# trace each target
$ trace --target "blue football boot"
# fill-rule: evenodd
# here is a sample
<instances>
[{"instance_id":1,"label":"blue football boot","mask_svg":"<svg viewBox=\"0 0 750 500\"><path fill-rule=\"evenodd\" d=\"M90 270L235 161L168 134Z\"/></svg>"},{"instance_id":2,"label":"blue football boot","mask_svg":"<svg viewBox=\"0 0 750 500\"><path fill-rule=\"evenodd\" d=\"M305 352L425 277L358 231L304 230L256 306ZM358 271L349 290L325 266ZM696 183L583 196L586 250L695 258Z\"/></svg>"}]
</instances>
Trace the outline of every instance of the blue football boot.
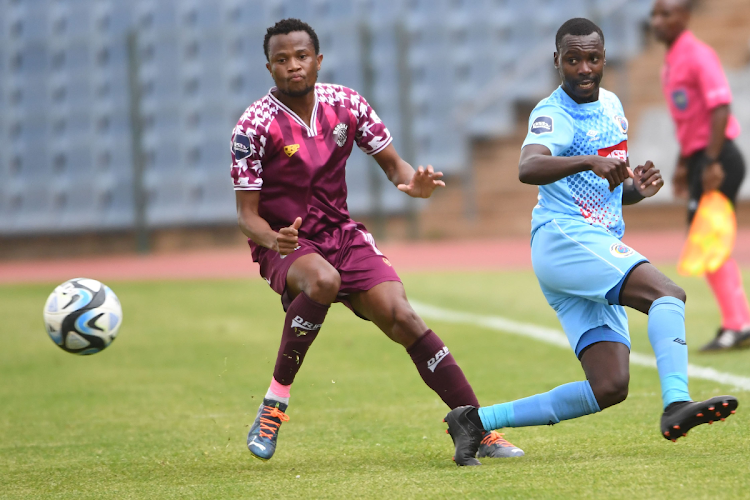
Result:
<instances>
[{"instance_id":1,"label":"blue football boot","mask_svg":"<svg viewBox=\"0 0 750 500\"><path fill-rule=\"evenodd\" d=\"M247 444L249 451L257 458L263 460L267 460L271 458L275 452L278 434L281 423L289 420L289 417L284 413L287 409L287 405L276 401L265 399L259 409L255 420L248 433Z\"/></svg>"},{"instance_id":2,"label":"blue football boot","mask_svg":"<svg viewBox=\"0 0 750 500\"><path fill-rule=\"evenodd\" d=\"M502 434L495 431L491 431L486 433L480 444L477 456L477 458L504 458L525 456L522 450L505 439Z\"/></svg>"}]
</instances>

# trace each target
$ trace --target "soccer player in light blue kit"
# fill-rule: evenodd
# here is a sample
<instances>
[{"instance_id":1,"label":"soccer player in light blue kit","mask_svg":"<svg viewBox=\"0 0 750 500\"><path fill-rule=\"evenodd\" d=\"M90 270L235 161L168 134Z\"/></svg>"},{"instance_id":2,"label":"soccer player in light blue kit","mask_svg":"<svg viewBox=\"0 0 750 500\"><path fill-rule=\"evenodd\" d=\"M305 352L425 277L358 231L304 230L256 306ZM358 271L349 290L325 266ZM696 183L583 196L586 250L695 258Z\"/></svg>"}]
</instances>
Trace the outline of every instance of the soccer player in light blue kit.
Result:
<instances>
[{"instance_id":1,"label":"soccer player in light blue kit","mask_svg":"<svg viewBox=\"0 0 750 500\"><path fill-rule=\"evenodd\" d=\"M599 27L587 19L576 18L565 22L557 32L554 62L563 84L533 109L519 164L520 181L539 186L539 200L532 214L532 263L544 295L556 313L585 373L587 380L565 384L549 391L516 401L480 408L466 406L454 409L445 417L456 448L454 457L458 465L478 465L476 454L483 432L506 427L548 425L600 411L623 401L628 394L630 338L624 305L648 314L648 336L656 356L664 409L661 421L661 435L674 441L695 426L725 418L734 412L738 404L733 396L720 396L701 402L692 402L688 389L684 312L686 293L640 254L620 241L624 232L622 204L633 204L653 195L663 186L662 177L651 161L630 170L627 149L628 123L617 95L599 87L605 63L604 35Z\"/></svg>"}]
</instances>

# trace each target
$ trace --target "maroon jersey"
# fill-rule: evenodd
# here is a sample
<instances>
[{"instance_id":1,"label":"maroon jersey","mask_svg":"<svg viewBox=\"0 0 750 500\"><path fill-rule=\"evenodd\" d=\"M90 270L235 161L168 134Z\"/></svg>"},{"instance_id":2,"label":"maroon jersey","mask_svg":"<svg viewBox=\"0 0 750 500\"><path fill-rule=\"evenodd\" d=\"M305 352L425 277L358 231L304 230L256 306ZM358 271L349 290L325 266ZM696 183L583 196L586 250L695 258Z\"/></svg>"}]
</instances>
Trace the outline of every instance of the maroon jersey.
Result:
<instances>
[{"instance_id":1,"label":"maroon jersey","mask_svg":"<svg viewBox=\"0 0 750 500\"><path fill-rule=\"evenodd\" d=\"M274 87L261 99L253 103L242 115L233 131L231 147L232 157L231 175L235 190L260 190L259 214L275 230L291 225L298 216L303 220L299 233L300 237L314 241L325 231L352 222L347 207L347 188L345 180L346 161L351 153L354 142L369 156L380 152L391 143L392 138L388 130L364 98L351 89L339 85L315 84L315 99L310 126L273 95ZM255 261L258 256L258 247L250 241Z\"/></svg>"}]
</instances>

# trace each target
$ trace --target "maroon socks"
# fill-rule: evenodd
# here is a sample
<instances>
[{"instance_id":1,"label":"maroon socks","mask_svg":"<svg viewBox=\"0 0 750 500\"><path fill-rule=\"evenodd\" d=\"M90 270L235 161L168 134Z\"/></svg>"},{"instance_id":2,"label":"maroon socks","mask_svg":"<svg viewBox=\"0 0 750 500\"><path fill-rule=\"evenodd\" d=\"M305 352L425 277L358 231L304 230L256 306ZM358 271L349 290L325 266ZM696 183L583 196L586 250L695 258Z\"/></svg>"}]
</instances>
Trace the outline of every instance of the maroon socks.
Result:
<instances>
[{"instance_id":1,"label":"maroon socks","mask_svg":"<svg viewBox=\"0 0 750 500\"><path fill-rule=\"evenodd\" d=\"M468 405L479 407L478 401L470 385L448 349L442 341L432 330L429 330L421 337L407 350L425 383L452 409L461 406Z\"/></svg>"},{"instance_id":2,"label":"maroon socks","mask_svg":"<svg viewBox=\"0 0 750 500\"><path fill-rule=\"evenodd\" d=\"M304 359L305 354L316 337L322 325L330 306L321 304L309 298L303 291L293 300L287 310L281 342L273 374L273 378L280 384L286 386L291 385Z\"/></svg>"}]
</instances>

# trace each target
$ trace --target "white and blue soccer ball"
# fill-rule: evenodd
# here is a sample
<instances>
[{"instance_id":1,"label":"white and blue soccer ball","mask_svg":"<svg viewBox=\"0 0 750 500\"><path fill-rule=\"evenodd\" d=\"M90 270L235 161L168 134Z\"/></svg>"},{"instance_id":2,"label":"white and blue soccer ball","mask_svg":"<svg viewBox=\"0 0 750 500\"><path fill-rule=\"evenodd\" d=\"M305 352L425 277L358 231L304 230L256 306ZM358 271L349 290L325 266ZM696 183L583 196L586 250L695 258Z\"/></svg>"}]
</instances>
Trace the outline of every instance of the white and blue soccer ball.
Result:
<instances>
[{"instance_id":1,"label":"white and blue soccer ball","mask_svg":"<svg viewBox=\"0 0 750 500\"><path fill-rule=\"evenodd\" d=\"M85 355L94 354L108 347L116 337L122 321L122 308L119 300L111 289L97 280L82 278L74 278L56 287L47 300L44 309L44 319L47 333L57 346L70 353Z\"/></svg>"}]
</instances>

